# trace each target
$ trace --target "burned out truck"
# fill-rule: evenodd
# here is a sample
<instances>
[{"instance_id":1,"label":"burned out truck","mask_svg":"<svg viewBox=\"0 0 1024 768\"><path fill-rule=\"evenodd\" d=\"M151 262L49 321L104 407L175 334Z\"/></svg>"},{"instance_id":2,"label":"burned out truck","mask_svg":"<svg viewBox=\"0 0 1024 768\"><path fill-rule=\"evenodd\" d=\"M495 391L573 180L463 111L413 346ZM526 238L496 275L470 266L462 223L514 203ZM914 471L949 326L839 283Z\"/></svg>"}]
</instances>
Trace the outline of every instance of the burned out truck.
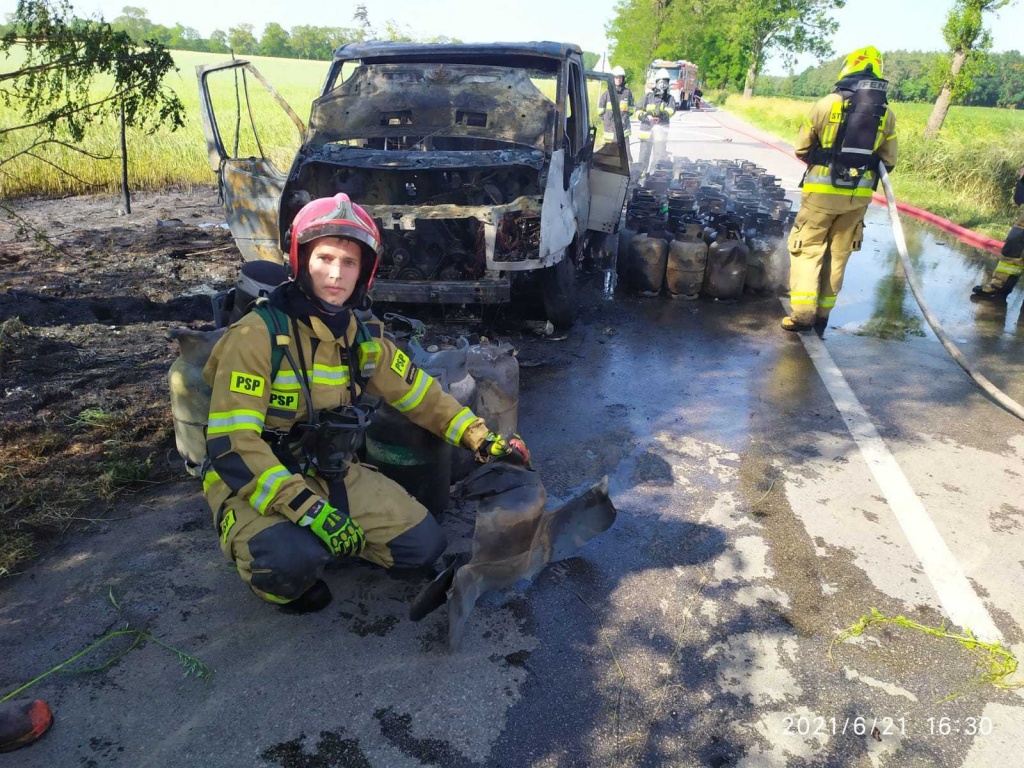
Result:
<instances>
[{"instance_id":1,"label":"burned out truck","mask_svg":"<svg viewBox=\"0 0 1024 768\"><path fill-rule=\"evenodd\" d=\"M570 326L575 316L575 266L617 228L630 174L621 124L616 124L616 140L597 146L591 110L602 88L609 93L617 121L616 93L609 75L584 71L582 53L576 45L542 42L514 44L458 44L356 43L339 46L306 124L249 62L242 60L197 68L202 118L212 167L217 173L227 222L245 259L283 260L285 236L295 213L310 199L345 192L374 216L381 228L385 250L371 296L378 302L466 304L491 304L540 298L547 317L557 326Z\"/></svg>"}]
</instances>

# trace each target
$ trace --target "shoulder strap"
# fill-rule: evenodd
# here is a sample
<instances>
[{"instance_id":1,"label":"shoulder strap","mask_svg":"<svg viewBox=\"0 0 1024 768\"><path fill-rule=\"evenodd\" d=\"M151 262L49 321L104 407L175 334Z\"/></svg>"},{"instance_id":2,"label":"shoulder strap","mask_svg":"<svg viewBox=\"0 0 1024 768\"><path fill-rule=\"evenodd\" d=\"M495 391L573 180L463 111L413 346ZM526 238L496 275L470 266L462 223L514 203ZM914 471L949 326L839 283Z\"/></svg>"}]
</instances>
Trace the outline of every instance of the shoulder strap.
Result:
<instances>
[{"instance_id":1,"label":"shoulder strap","mask_svg":"<svg viewBox=\"0 0 1024 768\"><path fill-rule=\"evenodd\" d=\"M260 316L267 326L271 339L271 382L275 379L280 369L282 360L285 354L285 349L290 343L290 337L288 333L287 318L282 310L272 305L265 299L258 300L252 311Z\"/></svg>"}]
</instances>

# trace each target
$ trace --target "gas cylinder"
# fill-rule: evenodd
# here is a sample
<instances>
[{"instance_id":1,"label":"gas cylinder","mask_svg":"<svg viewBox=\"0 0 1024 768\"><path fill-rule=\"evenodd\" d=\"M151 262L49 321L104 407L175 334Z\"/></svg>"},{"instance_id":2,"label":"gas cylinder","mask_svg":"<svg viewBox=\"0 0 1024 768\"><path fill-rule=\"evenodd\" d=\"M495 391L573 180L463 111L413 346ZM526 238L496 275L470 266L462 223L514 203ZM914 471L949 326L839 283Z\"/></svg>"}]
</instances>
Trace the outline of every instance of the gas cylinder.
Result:
<instances>
[{"instance_id":1,"label":"gas cylinder","mask_svg":"<svg viewBox=\"0 0 1024 768\"><path fill-rule=\"evenodd\" d=\"M375 414L366 435L365 455L367 462L378 467L382 474L394 480L428 509L438 519L448 506L452 479L453 447L441 438L415 424L389 405L384 405ZM415 365L434 378L443 389L471 409L477 395L476 384L467 367L468 340L460 339L456 348L426 352L415 338L399 344Z\"/></svg>"},{"instance_id":2,"label":"gas cylinder","mask_svg":"<svg viewBox=\"0 0 1024 768\"><path fill-rule=\"evenodd\" d=\"M453 348L430 351L424 350L415 337L409 341L410 359L418 366L435 378L444 390L451 395L462 405L470 408L476 413L478 409L478 387L475 379L468 371L468 352L471 346L466 338L460 337ZM454 482L462 479L477 466L475 455L467 449L454 446L451 450L451 480Z\"/></svg>"},{"instance_id":3,"label":"gas cylinder","mask_svg":"<svg viewBox=\"0 0 1024 768\"><path fill-rule=\"evenodd\" d=\"M178 343L179 357L171 364L168 375L175 440L177 451L185 461L187 473L198 478L201 466L206 456L206 443L205 430L208 419L212 391L203 378L202 373L213 347L226 330L222 328L211 331L200 331L184 328L173 328L168 331L168 337Z\"/></svg>"},{"instance_id":4,"label":"gas cylinder","mask_svg":"<svg viewBox=\"0 0 1024 768\"><path fill-rule=\"evenodd\" d=\"M651 217L648 221L648 232L637 236L632 240L630 248L630 282L642 297L653 297L659 294L663 285L667 259L668 247L663 224L659 218Z\"/></svg>"},{"instance_id":5,"label":"gas cylinder","mask_svg":"<svg viewBox=\"0 0 1024 768\"><path fill-rule=\"evenodd\" d=\"M706 295L718 299L737 299L742 294L746 273L749 248L737 238L736 232L731 226L723 224L719 226L718 236L709 248L703 290Z\"/></svg>"},{"instance_id":6,"label":"gas cylinder","mask_svg":"<svg viewBox=\"0 0 1024 768\"><path fill-rule=\"evenodd\" d=\"M620 225L618 236L619 240L618 253L618 257L616 263L616 270L617 276L620 282L624 282L627 278L629 266L629 262L630 246L633 239L637 235L637 231L630 226L632 219L628 216L625 223Z\"/></svg>"},{"instance_id":7,"label":"gas cylinder","mask_svg":"<svg viewBox=\"0 0 1024 768\"><path fill-rule=\"evenodd\" d=\"M750 246L745 281L745 291L756 293L765 293L769 288L767 266L772 250L772 245L774 241L759 235L749 239Z\"/></svg>"},{"instance_id":8,"label":"gas cylinder","mask_svg":"<svg viewBox=\"0 0 1024 768\"><path fill-rule=\"evenodd\" d=\"M519 366L513 346L507 343L494 344L484 343L470 346L467 353L467 369L477 384L477 407L474 412L483 419L492 432L507 436L517 431L519 386Z\"/></svg>"},{"instance_id":9,"label":"gas cylinder","mask_svg":"<svg viewBox=\"0 0 1024 768\"><path fill-rule=\"evenodd\" d=\"M448 505L450 493L452 446L437 436L413 423L404 415L385 403L374 413L371 424L365 435L365 452L366 462L378 468L381 473L396 482L428 509L435 518L439 518Z\"/></svg>"},{"instance_id":10,"label":"gas cylinder","mask_svg":"<svg viewBox=\"0 0 1024 768\"><path fill-rule=\"evenodd\" d=\"M666 288L672 297L693 300L698 298L703 284L708 254L708 247L699 236L701 227L695 223L685 223L669 245L666 272Z\"/></svg>"}]
</instances>

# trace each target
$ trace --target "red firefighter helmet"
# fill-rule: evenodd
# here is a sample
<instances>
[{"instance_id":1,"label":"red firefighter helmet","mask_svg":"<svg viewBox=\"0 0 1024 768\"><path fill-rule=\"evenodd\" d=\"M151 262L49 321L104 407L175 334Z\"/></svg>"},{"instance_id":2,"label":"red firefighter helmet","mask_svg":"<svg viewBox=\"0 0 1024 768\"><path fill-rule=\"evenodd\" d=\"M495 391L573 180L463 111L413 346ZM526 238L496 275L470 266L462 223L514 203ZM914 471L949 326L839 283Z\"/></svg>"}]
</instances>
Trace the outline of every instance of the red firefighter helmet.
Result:
<instances>
[{"instance_id":1,"label":"red firefighter helmet","mask_svg":"<svg viewBox=\"0 0 1024 768\"><path fill-rule=\"evenodd\" d=\"M315 199L305 205L295 216L290 229L289 244L289 267L291 279L296 280L299 275L299 246L321 237L332 236L350 239L360 243L367 262L371 265L365 284L361 286L365 291L370 289L379 264L382 249L380 233L373 219L360 205L353 203L345 193L338 193L332 197Z\"/></svg>"}]
</instances>

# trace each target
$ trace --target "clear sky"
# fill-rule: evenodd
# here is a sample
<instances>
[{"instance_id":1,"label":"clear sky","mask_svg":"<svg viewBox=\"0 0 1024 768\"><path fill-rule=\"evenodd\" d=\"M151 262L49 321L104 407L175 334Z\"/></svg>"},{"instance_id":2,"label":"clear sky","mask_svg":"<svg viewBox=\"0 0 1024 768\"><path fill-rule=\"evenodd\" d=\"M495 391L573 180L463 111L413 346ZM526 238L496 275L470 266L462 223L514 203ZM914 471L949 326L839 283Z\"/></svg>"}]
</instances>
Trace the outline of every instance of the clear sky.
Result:
<instances>
[{"instance_id":1,"label":"clear sky","mask_svg":"<svg viewBox=\"0 0 1024 768\"><path fill-rule=\"evenodd\" d=\"M604 26L613 14L615 0L509 0L365 0L371 22L378 28L391 19L417 36L445 35L470 42L548 40L575 42L588 51L603 52L606 48ZM287 29L297 25L352 26L356 1L312 2L308 0L93 0L72 0L73 7L81 14L101 14L108 20L117 17L126 5L143 8L151 21L169 26L178 23L195 28L203 35L243 23L252 24L258 37L267 23L275 21ZM833 42L838 54L870 43L882 49L937 50L944 48L940 29L953 0L848 0L845 8L835 13L840 25ZM988 18L988 25L994 34L994 50L1024 49L1020 34L1024 27L1024 0L1018 0L1014 6ZM769 61L765 72L783 75L784 67L777 58ZM0 13L5 15L15 9L17 0L0 0ZM811 57L801 57L796 64L797 71L815 63Z\"/></svg>"}]
</instances>

